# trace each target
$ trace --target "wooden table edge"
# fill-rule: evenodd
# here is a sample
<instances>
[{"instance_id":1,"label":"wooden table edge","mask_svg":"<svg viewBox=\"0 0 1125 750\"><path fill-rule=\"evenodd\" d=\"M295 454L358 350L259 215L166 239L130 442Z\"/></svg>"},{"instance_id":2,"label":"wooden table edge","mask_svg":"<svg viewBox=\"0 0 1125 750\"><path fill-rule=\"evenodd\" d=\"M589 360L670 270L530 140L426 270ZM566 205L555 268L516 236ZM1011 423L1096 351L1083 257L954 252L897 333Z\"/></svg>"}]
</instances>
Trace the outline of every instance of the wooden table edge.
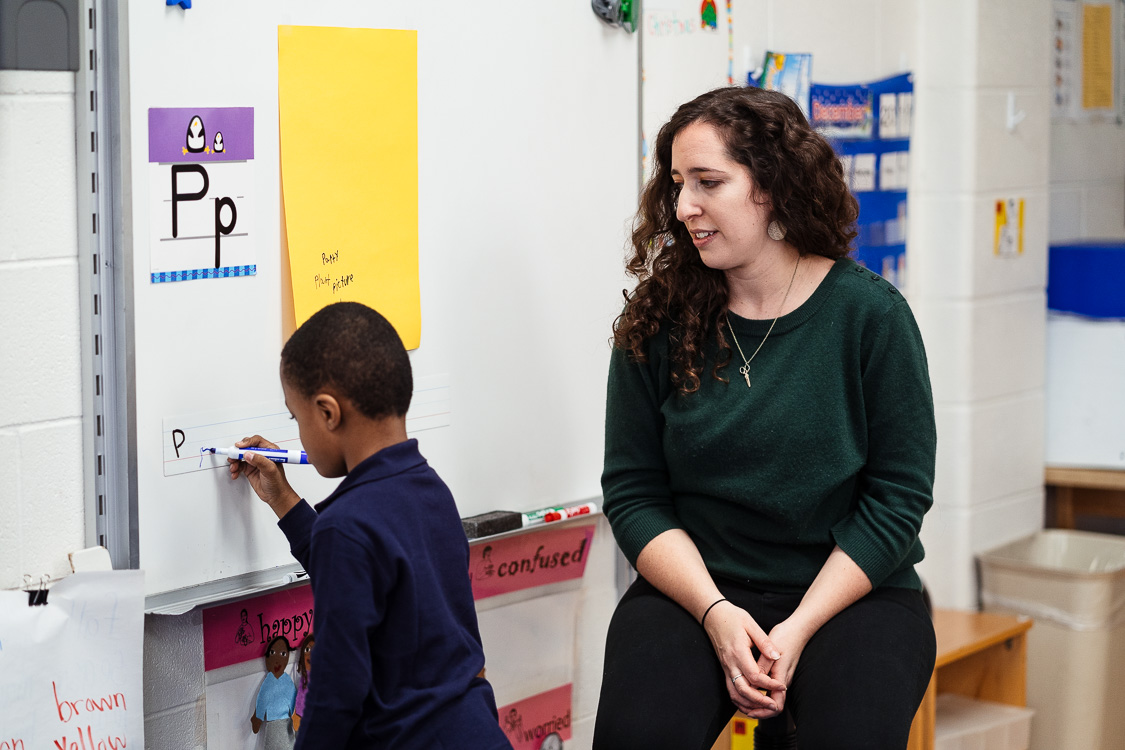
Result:
<instances>
[{"instance_id":1,"label":"wooden table edge","mask_svg":"<svg viewBox=\"0 0 1125 750\"><path fill-rule=\"evenodd\" d=\"M1118 489L1125 490L1125 470L1053 466L1046 466L1044 473L1044 484L1053 486L1076 487L1094 489Z\"/></svg>"},{"instance_id":2,"label":"wooden table edge","mask_svg":"<svg viewBox=\"0 0 1125 750\"><path fill-rule=\"evenodd\" d=\"M1002 618L1012 621L1001 625L994 630L965 644L943 650L941 641L937 644L938 648L936 657L935 670L941 667L1015 638L1023 636L1032 626L1034 621L1030 618L1013 615L946 609L939 609L934 611L935 627L938 617L970 615L979 620L982 615L986 618Z\"/></svg>"}]
</instances>

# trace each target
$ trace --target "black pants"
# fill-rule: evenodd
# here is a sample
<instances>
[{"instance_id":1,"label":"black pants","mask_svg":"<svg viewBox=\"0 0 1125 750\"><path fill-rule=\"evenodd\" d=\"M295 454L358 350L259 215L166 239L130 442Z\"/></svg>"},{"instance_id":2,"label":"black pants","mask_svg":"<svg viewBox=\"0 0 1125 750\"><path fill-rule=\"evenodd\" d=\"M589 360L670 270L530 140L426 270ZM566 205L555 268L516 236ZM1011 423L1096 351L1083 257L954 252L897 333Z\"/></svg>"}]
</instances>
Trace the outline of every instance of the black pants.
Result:
<instances>
[{"instance_id":1,"label":"black pants","mask_svg":"<svg viewBox=\"0 0 1125 750\"><path fill-rule=\"evenodd\" d=\"M920 591L888 588L875 590L831 619L810 640L801 656L787 692L786 707L796 723L799 750L902 749L907 745L910 726L931 677L936 655L935 634ZM704 629L684 610L643 579L638 579L623 597L614 614L607 637L604 672L593 742L593 750L709 750L736 710L726 690L726 678ZM760 592L717 580L721 594L750 613L766 633L794 612L802 595Z\"/></svg>"}]
</instances>

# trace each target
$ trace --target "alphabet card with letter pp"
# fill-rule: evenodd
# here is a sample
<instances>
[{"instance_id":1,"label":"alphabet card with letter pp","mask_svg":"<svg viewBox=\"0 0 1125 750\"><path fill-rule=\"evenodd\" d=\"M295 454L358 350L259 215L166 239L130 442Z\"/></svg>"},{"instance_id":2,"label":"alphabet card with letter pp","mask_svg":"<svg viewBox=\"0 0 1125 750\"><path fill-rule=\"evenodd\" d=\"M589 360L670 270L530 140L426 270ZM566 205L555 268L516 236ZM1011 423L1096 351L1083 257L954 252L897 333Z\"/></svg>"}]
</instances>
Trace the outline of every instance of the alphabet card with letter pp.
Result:
<instances>
[{"instance_id":1,"label":"alphabet card with letter pp","mask_svg":"<svg viewBox=\"0 0 1125 750\"><path fill-rule=\"evenodd\" d=\"M150 216L150 267L152 283L256 275L253 227L254 110L249 107L220 108L149 108Z\"/></svg>"}]
</instances>

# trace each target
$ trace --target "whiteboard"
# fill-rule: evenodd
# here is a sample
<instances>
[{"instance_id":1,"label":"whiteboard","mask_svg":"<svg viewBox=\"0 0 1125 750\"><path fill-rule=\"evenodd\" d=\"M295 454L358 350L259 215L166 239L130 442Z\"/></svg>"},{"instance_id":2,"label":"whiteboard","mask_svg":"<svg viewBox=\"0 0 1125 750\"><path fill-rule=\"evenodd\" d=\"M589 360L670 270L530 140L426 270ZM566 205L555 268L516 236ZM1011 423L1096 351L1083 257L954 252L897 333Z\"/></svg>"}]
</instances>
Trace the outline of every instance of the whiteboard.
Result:
<instances>
[{"instance_id":1,"label":"whiteboard","mask_svg":"<svg viewBox=\"0 0 1125 750\"><path fill-rule=\"evenodd\" d=\"M730 77L738 84L746 84L745 64L736 64L734 30L751 21L737 15L745 3L729 6L720 2L715 4L714 26L701 22L701 3L694 0L651 0L644 3L641 22L638 30L643 48L643 69L641 119L646 155L650 155L660 129L670 118L679 106L712 89L727 85ZM652 159L645 158L645 180L651 174Z\"/></svg>"},{"instance_id":2,"label":"whiteboard","mask_svg":"<svg viewBox=\"0 0 1125 750\"><path fill-rule=\"evenodd\" d=\"M119 386L128 397L135 445L136 540L149 603L200 602L209 583L244 580L271 586L294 564L272 512L242 482L230 483L220 461L173 454L199 445L199 430L228 419L231 435L260 426L294 444L296 431L284 412L278 376L278 355L292 324L278 165L277 27L282 24L418 30L419 252L422 324L421 344L411 355L417 393L407 426L429 461L450 485L463 517L496 509L525 510L599 495L606 373L612 320L622 304L624 243L636 202L639 142L637 38L599 23L585 3L429 2L391 3L362 0L196 2L189 11L147 0L129 2L120 13L122 132L124 241L131 283L119 307L130 323L131 382ZM254 275L162 283L152 283L151 184L148 129L149 108L253 108L253 168L238 171L254 202L250 238ZM337 484L300 465L286 472L297 490L315 503Z\"/></svg>"}]
</instances>

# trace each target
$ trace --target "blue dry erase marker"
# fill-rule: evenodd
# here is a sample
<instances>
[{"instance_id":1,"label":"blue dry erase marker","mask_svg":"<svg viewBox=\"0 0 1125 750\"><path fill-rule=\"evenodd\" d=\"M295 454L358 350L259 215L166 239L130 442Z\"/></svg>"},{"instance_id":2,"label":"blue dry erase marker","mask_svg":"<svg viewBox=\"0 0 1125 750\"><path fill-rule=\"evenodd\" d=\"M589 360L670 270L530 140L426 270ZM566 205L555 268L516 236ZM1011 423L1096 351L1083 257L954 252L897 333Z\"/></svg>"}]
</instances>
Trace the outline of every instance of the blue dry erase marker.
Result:
<instances>
[{"instance_id":1,"label":"blue dry erase marker","mask_svg":"<svg viewBox=\"0 0 1125 750\"><path fill-rule=\"evenodd\" d=\"M277 463L304 464L309 464L306 452L298 450L277 450L252 447L240 448L232 446L228 448L204 448L203 451L222 455L230 458L242 461L246 453L255 453Z\"/></svg>"}]
</instances>

